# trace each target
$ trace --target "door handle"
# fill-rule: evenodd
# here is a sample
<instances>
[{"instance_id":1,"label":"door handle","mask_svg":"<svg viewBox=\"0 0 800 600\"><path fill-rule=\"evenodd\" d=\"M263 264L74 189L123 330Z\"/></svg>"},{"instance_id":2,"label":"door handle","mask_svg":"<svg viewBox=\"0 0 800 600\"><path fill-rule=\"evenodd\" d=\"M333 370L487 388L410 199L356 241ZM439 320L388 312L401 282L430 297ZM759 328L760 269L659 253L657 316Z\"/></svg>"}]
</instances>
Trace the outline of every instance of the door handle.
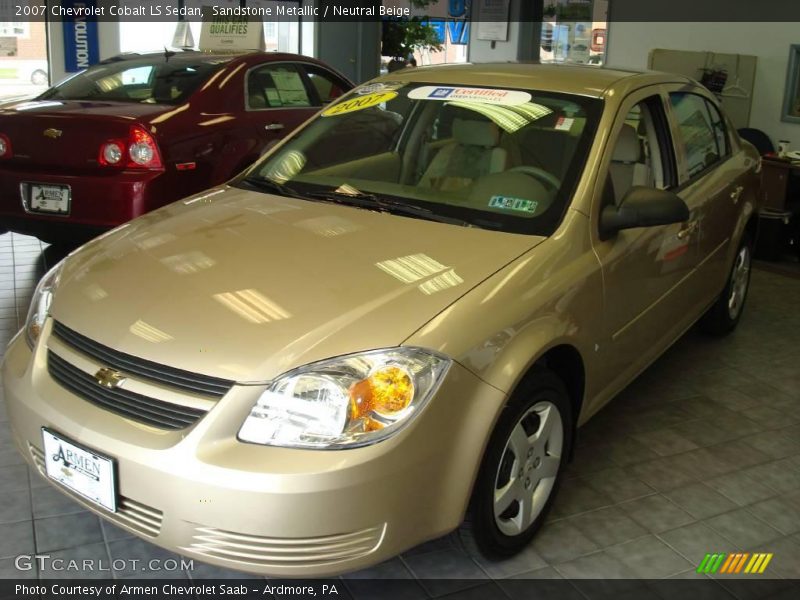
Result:
<instances>
[{"instance_id":1,"label":"door handle","mask_svg":"<svg viewBox=\"0 0 800 600\"><path fill-rule=\"evenodd\" d=\"M284 129L284 124L280 123L272 123L265 126L265 130L270 131L279 131Z\"/></svg>"},{"instance_id":2,"label":"door handle","mask_svg":"<svg viewBox=\"0 0 800 600\"><path fill-rule=\"evenodd\" d=\"M697 230L698 226L697 221L693 221L686 224L682 229L678 231L677 235L678 239L684 240Z\"/></svg>"},{"instance_id":3,"label":"door handle","mask_svg":"<svg viewBox=\"0 0 800 600\"><path fill-rule=\"evenodd\" d=\"M730 197L734 204L737 204L739 200L744 189L743 186L737 186L733 192L731 192Z\"/></svg>"}]
</instances>

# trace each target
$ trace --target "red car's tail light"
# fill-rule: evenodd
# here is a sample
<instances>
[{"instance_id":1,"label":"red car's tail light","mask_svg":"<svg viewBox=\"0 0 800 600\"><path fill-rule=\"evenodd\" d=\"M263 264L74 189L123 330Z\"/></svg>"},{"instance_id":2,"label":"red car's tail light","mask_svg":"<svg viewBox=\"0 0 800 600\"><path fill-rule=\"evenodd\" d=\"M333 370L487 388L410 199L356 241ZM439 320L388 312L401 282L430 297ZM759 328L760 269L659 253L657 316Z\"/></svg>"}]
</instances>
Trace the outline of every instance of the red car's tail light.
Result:
<instances>
[{"instance_id":1,"label":"red car's tail light","mask_svg":"<svg viewBox=\"0 0 800 600\"><path fill-rule=\"evenodd\" d=\"M158 147L152 135L144 129L137 126L132 126L130 136L129 157L132 164L130 166L137 166L145 168L158 169L163 167Z\"/></svg>"},{"instance_id":2,"label":"red car's tail light","mask_svg":"<svg viewBox=\"0 0 800 600\"><path fill-rule=\"evenodd\" d=\"M12 154L12 148L10 140L7 135L0 133L0 159L4 159L11 158Z\"/></svg>"},{"instance_id":3,"label":"red car's tail light","mask_svg":"<svg viewBox=\"0 0 800 600\"><path fill-rule=\"evenodd\" d=\"M141 126L131 126L128 140L108 140L101 145L98 157L98 161L101 166L126 168L131 169L162 169L163 165L158 147L153 136Z\"/></svg>"}]
</instances>

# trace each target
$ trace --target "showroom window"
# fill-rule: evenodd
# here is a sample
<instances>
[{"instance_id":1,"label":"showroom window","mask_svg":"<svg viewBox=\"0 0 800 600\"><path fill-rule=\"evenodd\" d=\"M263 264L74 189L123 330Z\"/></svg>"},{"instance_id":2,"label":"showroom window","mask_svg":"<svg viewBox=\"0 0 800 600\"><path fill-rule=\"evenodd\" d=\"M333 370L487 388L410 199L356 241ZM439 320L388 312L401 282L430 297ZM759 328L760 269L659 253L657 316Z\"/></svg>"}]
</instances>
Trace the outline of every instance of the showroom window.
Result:
<instances>
[{"instance_id":1,"label":"showroom window","mask_svg":"<svg viewBox=\"0 0 800 600\"><path fill-rule=\"evenodd\" d=\"M686 155L688 174L692 177L704 171L729 153L727 130L718 110L701 95L682 93L670 93L670 101L673 111L678 122L682 144Z\"/></svg>"},{"instance_id":2,"label":"showroom window","mask_svg":"<svg viewBox=\"0 0 800 600\"><path fill-rule=\"evenodd\" d=\"M608 34L607 14L608 10L608 0L587 0L580 2L565 2L557 0L544 0L542 25L540 41L540 61L546 62L604 65Z\"/></svg>"},{"instance_id":3,"label":"showroom window","mask_svg":"<svg viewBox=\"0 0 800 600\"><path fill-rule=\"evenodd\" d=\"M278 108L311 107L312 103L301 74L294 65L289 64L269 65L253 69L247 75L247 101L249 110L258 110Z\"/></svg>"},{"instance_id":4,"label":"showroom window","mask_svg":"<svg viewBox=\"0 0 800 600\"><path fill-rule=\"evenodd\" d=\"M20 22L16 21L0 22L0 100L36 96L47 88L49 77L46 30L45 23L41 21ZM4 14L11 14L11 7L3 6Z\"/></svg>"}]
</instances>

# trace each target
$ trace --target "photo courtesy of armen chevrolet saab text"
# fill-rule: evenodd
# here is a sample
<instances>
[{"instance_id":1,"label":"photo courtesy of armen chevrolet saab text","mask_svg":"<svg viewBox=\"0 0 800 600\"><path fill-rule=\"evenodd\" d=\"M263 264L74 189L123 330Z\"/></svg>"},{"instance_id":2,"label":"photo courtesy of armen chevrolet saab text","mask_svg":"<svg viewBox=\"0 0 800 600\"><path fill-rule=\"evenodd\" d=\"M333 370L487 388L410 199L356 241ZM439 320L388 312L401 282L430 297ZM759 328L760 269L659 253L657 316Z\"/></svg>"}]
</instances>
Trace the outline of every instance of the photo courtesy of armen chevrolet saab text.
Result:
<instances>
[{"instance_id":1,"label":"photo courtesy of armen chevrolet saab text","mask_svg":"<svg viewBox=\"0 0 800 600\"><path fill-rule=\"evenodd\" d=\"M757 214L758 153L738 136L713 94L684 76L577 66L485 64L406 69L371 81L336 99L234 179L134 219L79 248L45 275L35 292L26 324L7 349L1 373L14 441L30 465L57 488L108 521L171 551L221 566L273 576L327 576L363 568L450 532L468 551L496 557L513 555L529 544L549 512L580 427L697 322L712 335L732 332L741 317L747 293Z\"/></svg>"}]
</instances>

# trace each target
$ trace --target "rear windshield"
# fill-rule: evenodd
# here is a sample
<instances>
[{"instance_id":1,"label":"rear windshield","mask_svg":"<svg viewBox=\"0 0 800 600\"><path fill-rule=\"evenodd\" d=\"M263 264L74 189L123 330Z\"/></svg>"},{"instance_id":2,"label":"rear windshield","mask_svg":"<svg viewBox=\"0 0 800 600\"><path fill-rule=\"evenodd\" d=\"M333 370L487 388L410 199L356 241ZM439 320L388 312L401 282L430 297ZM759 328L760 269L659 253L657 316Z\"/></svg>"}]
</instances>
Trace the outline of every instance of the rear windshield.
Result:
<instances>
[{"instance_id":1,"label":"rear windshield","mask_svg":"<svg viewBox=\"0 0 800 600\"><path fill-rule=\"evenodd\" d=\"M266 191L347 202L349 196L363 208L370 197L388 211L402 204L416 207L419 218L458 220L472 226L517 233L550 235L560 222L582 170L602 107L600 101L579 96L527 90L384 82L363 86L322 112L313 122L290 137L289 141L250 170L246 184L258 185Z\"/></svg>"},{"instance_id":2,"label":"rear windshield","mask_svg":"<svg viewBox=\"0 0 800 600\"><path fill-rule=\"evenodd\" d=\"M170 62L159 57L149 61L141 60L116 62L96 65L52 88L42 95L40 99L69 100L97 100L161 104L177 104L182 102L200 86L227 61L203 61L199 59L195 61L182 60Z\"/></svg>"}]
</instances>

